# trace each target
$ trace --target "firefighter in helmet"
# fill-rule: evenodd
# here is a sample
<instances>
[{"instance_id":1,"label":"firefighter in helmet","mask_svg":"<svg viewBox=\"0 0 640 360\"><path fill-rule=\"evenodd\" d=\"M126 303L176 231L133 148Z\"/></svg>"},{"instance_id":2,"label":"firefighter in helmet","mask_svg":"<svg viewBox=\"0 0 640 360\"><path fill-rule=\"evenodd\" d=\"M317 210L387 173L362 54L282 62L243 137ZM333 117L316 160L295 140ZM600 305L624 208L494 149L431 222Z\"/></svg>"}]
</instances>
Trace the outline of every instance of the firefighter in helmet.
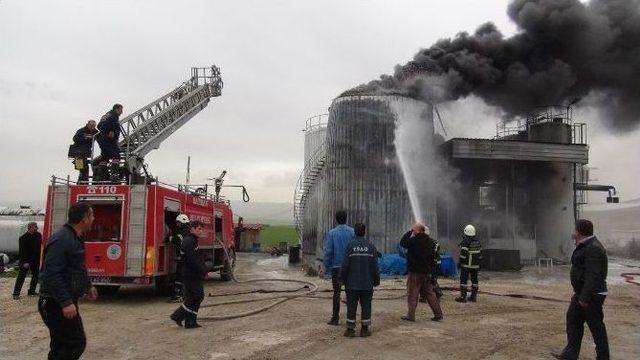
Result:
<instances>
[{"instance_id":1,"label":"firefighter in helmet","mask_svg":"<svg viewBox=\"0 0 640 360\"><path fill-rule=\"evenodd\" d=\"M470 276L472 285L471 290L471 294L468 300L474 302L476 301L478 292L478 274L481 256L481 245L479 241L476 237L476 228L472 225L468 225L464 228L463 235L463 239L460 245L460 253L458 266L460 270L460 296L454 299L457 302L467 302L467 282Z\"/></svg>"},{"instance_id":2,"label":"firefighter in helmet","mask_svg":"<svg viewBox=\"0 0 640 360\"><path fill-rule=\"evenodd\" d=\"M184 286L184 302L169 317L181 327L184 320L184 328L197 328L201 326L197 324L197 316L200 305L204 298L204 291L202 281L211 276L207 272L207 268L203 256L198 250L198 238L205 237L205 228L202 222L195 220L190 223L190 233L184 237L181 246L183 253L182 279Z\"/></svg>"},{"instance_id":3,"label":"firefighter in helmet","mask_svg":"<svg viewBox=\"0 0 640 360\"><path fill-rule=\"evenodd\" d=\"M171 242L174 246L175 252L176 270L173 276L172 293L171 301L181 301L183 296L183 287L182 276L183 258L184 254L181 247L184 237L190 234L190 225L188 216L184 214L181 214L176 217L177 230L175 235L171 237Z\"/></svg>"}]
</instances>

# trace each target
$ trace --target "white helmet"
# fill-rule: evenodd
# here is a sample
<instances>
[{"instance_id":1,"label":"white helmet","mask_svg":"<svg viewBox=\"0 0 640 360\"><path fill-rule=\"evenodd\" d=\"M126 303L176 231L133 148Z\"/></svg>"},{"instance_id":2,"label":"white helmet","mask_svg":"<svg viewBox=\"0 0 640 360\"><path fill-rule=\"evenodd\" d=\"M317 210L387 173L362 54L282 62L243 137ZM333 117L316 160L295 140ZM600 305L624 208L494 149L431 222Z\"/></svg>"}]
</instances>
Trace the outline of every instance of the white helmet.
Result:
<instances>
[{"instance_id":1,"label":"white helmet","mask_svg":"<svg viewBox=\"0 0 640 360\"><path fill-rule=\"evenodd\" d=\"M180 223L181 224L188 224L190 222L188 216L184 214L181 214L176 217L176 222Z\"/></svg>"},{"instance_id":2,"label":"white helmet","mask_svg":"<svg viewBox=\"0 0 640 360\"><path fill-rule=\"evenodd\" d=\"M476 230L474 226L469 224L470 225L466 225L464 229L464 234L467 236L475 236L476 234Z\"/></svg>"}]
</instances>

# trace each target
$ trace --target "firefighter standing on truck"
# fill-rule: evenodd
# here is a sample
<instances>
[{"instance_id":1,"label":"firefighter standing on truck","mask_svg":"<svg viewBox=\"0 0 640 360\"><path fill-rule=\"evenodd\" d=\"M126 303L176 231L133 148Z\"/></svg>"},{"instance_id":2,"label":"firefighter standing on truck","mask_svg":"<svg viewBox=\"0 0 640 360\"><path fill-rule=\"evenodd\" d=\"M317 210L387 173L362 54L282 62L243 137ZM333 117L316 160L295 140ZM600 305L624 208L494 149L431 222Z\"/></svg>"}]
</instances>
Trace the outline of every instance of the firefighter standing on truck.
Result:
<instances>
[{"instance_id":1,"label":"firefighter standing on truck","mask_svg":"<svg viewBox=\"0 0 640 360\"><path fill-rule=\"evenodd\" d=\"M457 302L461 302L463 303L467 301L467 283L470 276L471 279L471 294L468 299L470 302L476 302L478 291L478 274L481 256L481 245L479 241L476 237L476 228L472 225L467 225L464 229L463 239L460 245L460 253L458 266L460 270L460 296L454 299Z\"/></svg>"},{"instance_id":2,"label":"firefighter standing on truck","mask_svg":"<svg viewBox=\"0 0 640 360\"><path fill-rule=\"evenodd\" d=\"M191 232L184 237L181 248L184 254L184 261L182 271L182 278L184 286L184 302L169 317L181 327L184 320L184 328L197 328L201 326L196 321L200 305L204 298L204 292L202 280L208 278L207 271L203 256L198 251L198 238L205 236L204 224L197 220L190 223Z\"/></svg>"},{"instance_id":3,"label":"firefighter standing on truck","mask_svg":"<svg viewBox=\"0 0 640 360\"><path fill-rule=\"evenodd\" d=\"M188 216L184 214L177 215L176 222L178 227L175 235L171 237L171 242L174 246L175 250L175 255L176 269L173 275L171 301L181 301L183 296L183 285L182 278L183 258L184 254L181 247L185 237L191 233L191 230Z\"/></svg>"}]
</instances>

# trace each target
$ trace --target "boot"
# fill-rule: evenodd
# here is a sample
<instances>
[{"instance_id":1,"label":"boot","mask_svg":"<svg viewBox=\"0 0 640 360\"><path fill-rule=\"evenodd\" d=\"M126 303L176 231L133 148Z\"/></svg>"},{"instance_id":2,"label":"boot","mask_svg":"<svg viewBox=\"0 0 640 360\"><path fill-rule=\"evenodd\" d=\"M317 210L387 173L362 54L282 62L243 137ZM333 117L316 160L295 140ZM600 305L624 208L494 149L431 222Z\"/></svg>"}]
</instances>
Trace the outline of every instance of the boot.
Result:
<instances>
[{"instance_id":1,"label":"boot","mask_svg":"<svg viewBox=\"0 0 640 360\"><path fill-rule=\"evenodd\" d=\"M472 286L471 290L471 294L468 299L468 300L472 302L476 302L477 301L478 287L476 286Z\"/></svg>"},{"instance_id":2,"label":"boot","mask_svg":"<svg viewBox=\"0 0 640 360\"><path fill-rule=\"evenodd\" d=\"M356 336L355 329L349 328L347 328L344 334L345 337L354 337Z\"/></svg>"},{"instance_id":3,"label":"boot","mask_svg":"<svg viewBox=\"0 0 640 360\"><path fill-rule=\"evenodd\" d=\"M466 286L460 286L460 296L456 298L455 299L456 302L465 303L467 302L466 296L467 294L467 290Z\"/></svg>"},{"instance_id":4,"label":"boot","mask_svg":"<svg viewBox=\"0 0 640 360\"><path fill-rule=\"evenodd\" d=\"M367 337L371 336L371 331L369 330L369 326L362 325L364 326L361 327L360 336L361 337Z\"/></svg>"},{"instance_id":5,"label":"boot","mask_svg":"<svg viewBox=\"0 0 640 360\"><path fill-rule=\"evenodd\" d=\"M335 326L339 325L339 319L337 318L332 318L326 323L329 325Z\"/></svg>"},{"instance_id":6,"label":"boot","mask_svg":"<svg viewBox=\"0 0 640 360\"><path fill-rule=\"evenodd\" d=\"M198 328L199 328L202 326L197 323L195 314L188 314L185 320L185 324L184 325L185 329Z\"/></svg>"},{"instance_id":7,"label":"boot","mask_svg":"<svg viewBox=\"0 0 640 360\"><path fill-rule=\"evenodd\" d=\"M181 306L173 312L170 316L171 320L172 320L177 323L177 325L183 327L182 322L185 320L187 313Z\"/></svg>"}]
</instances>

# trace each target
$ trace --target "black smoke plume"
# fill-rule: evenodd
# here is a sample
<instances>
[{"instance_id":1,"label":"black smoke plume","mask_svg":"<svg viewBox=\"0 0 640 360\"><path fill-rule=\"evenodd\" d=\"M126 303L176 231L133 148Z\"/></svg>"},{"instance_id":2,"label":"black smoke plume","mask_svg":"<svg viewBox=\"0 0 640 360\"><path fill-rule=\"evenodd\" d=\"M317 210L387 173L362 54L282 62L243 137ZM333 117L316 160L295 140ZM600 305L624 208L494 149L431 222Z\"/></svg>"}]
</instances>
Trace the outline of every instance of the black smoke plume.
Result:
<instances>
[{"instance_id":1,"label":"black smoke plume","mask_svg":"<svg viewBox=\"0 0 640 360\"><path fill-rule=\"evenodd\" d=\"M596 99L605 113L612 128L622 130L635 128L640 122L640 0L592 0L584 4L576 0L513 0L507 10L510 19L516 23L519 30L515 36L505 38L492 23L483 24L471 35L465 32L457 34L454 39L442 39L429 48L420 50L408 64L396 66L394 75L382 75L380 79L353 89L354 92L399 93L433 102L451 101L474 93L490 105L499 107L511 118L540 106L565 105L577 99L592 95L589 99Z\"/></svg>"}]
</instances>

